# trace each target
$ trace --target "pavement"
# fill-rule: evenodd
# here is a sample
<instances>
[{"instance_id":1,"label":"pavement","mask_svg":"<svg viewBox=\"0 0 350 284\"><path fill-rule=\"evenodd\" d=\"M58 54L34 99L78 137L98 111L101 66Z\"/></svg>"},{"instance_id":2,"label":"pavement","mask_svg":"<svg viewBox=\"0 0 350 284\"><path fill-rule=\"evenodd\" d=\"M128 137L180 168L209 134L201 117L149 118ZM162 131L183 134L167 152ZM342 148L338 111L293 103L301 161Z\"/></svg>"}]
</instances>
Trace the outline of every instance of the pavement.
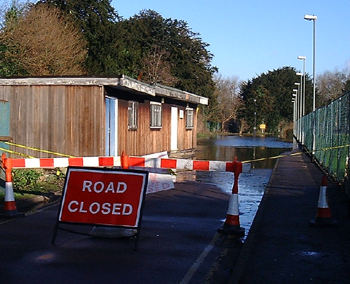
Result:
<instances>
[{"instance_id":1,"label":"pavement","mask_svg":"<svg viewBox=\"0 0 350 284\"><path fill-rule=\"evenodd\" d=\"M175 189L149 194L145 198L138 250L134 251L134 240L127 238L100 238L59 230L56 239L56 245L51 244L59 205L55 203L32 212L24 217L11 219L0 219L0 283L167 283L330 283L350 283L350 233L349 200L344 191L331 182L328 187L328 197L333 216L338 222L338 226L329 228L317 228L309 226L309 220L315 217L322 173L305 154L280 158L275 167L247 239L218 234L217 230L225 219L229 196L214 185L191 181L175 183ZM74 225L65 228L82 233L90 233L93 228L89 226ZM17 207L21 210L21 204L17 203Z\"/></svg>"},{"instance_id":2,"label":"pavement","mask_svg":"<svg viewBox=\"0 0 350 284\"><path fill-rule=\"evenodd\" d=\"M229 283L350 283L350 231L349 200L343 189L330 181L327 190L328 204L331 209L332 219L338 221L338 226L332 227L310 227L308 222L316 216L318 196L323 173L316 167L306 155L297 155L280 158L275 167L246 241L241 250L230 279Z\"/></svg>"}]
</instances>

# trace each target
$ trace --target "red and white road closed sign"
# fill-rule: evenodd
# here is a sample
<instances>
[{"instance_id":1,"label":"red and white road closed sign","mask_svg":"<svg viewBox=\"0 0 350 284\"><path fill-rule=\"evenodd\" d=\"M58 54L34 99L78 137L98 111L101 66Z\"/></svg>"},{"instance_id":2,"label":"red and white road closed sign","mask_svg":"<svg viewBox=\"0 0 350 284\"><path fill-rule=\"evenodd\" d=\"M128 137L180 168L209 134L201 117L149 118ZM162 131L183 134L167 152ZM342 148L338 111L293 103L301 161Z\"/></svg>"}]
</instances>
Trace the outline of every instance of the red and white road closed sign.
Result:
<instances>
[{"instance_id":1,"label":"red and white road closed sign","mask_svg":"<svg viewBox=\"0 0 350 284\"><path fill-rule=\"evenodd\" d=\"M148 173L141 171L128 171L122 170L100 169L74 168L68 168L66 179L58 220L59 222L78 223L115 226L138 227L141 214L142 205L147 185Z\"/></svg>"}]
</instances>

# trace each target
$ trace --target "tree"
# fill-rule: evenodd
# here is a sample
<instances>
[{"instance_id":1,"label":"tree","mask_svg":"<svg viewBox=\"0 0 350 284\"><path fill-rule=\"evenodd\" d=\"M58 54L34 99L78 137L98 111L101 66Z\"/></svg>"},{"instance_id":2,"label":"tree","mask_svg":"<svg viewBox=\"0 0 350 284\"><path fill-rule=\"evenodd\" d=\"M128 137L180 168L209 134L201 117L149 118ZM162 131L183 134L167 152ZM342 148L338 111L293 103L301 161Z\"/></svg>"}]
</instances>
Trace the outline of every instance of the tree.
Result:
<instances>
[{"instance_id":1,"label":"tree","mask_svg":"<svg viewBox=\"0 0 350 284\"><path fill-rule=\"evenodd\" d=\"M171 64L166 59L170 56L165 50L161 50L159 47L155 46L145 55L142 60L142 65L140 73L137 78L142 80L147 83L152 84L160 83L166 85L171 86L176 84L177 80L171 73Z\"/></svg>"},{"instance_id":2,"label":"tree","mask_svg":"<svg viewBox=\"0 0 350 284\"><path fill-rule=\"evenodd\" d=\"M209 106L203 108L201 112L205 120L215 122L219 122L219 109L217 99L217 95L214 94L215 86L213 79L213 75L217 69L211 65L212 55L207 49L208 44L202 41L198 34L193 32L185 21L166 19L156 12L151 10L145 10L127 20L120 21L116 23L118 32L115 44L115 49L117 57L118 70L122 73L134 78L138 78L143 81L150 82L154 81L200 95L204 96L209 98Z\"/></svg>"},{"instance_id":3,"label":"tree","mask_svg":"<svg viewBox=\"0 0 350 284\"><path fill-rule=\"evenodd\" d=\"M137 78L144 70L143 62L156 48L158 55L162 54L162 60L166 65L170 67L170 75L176 78L173 82L171 86L184 90L208 97L212 96L214 89L214 84L212 76L216 70L211 64L212 55L207 49L208 45L201 40L198 34L191 31L186 22L172 19L166 19L156 12L151 10L145 10L127 20L121 21L117 23L118 33L115 48L117 52L119 68L123 73L132 77Z\"/></svg>"},{"instance_id":4,"label":"tree","mask_svg":"<svg viewBox=\"0 0 350 284\"><path fill-rule=\"evenodd\" d=\"M1 75L6 76L19 76L27 75L34 76L57 75L79 75L84 73L83 67L83 63L86 57L86 45L79 31L70 20L63 16L58 8L49 7L46 5L41 4L39 5L30 5L21 11L18 10L16 15L14 15L14 7L10 10L3 28L0 33L0 47L3 52L0 58Z\"/></svg>"},{"instance_id":5,"label":"tree","mask_svg":"<svg viewBox=\"0 0 350 284\"><path fill-rule=\"evenodd\" d=\"M118 67L118 55L115 46L115 41L118 35L116 27L116 22L120 19L117 13L111 5L109 0L41 0L42 3L47 3L56 7L72 18L79 27L88 45L88 52L85 64L88 75L97 75L111 76L120 74Z\"/></svg>"},{"instance_id":6,"label":"tree","mask_svg":"<svg viewBox=\"0 0 350 284\"><path fill-rule=\"evenodd\" d=\"M219 108L217 112L219 113L219 117L220 121L223 126L223 128L227 129L231 132L236 130L234 126L238 111L242 107L243 101L239 94L239 82L237 77L229 78L223 78L219 73L214 77L215 87L215 93L217 96L218 104Z\"/></svg>"},{"instance_id":7,"label":"tree","mask_svg":"<svg viewBox=\"0 0 350 284\"><path fill-rule=\"evenodd\" d=\"M345 93L350 92L350 79L349 79L345 82L344 91Z\"/></svg>"},{"instance_id":8,"label":"tree","mask_svg":"<svg viewBox=\"0 0 350 284\"><path fill-rule=\"evenodd\" d=\"M241 90L241 95L244 102L244 106L240 112L240 118L246 120L249 126L250 130L252 130L254 126L254 114L256 111L257 124L264 122L267 126L269 132L276 132L278 129L278 125L283 121L292 121L293 113L293 106L291 102L292 98L292 91L295 87L294 83L300 81L300 77L296 75L295 69L290 67L284 67L282 68L264 73L242 85ZM306 75L306 110L310 112L312 101L312 85L308 75Z\"/></svg>"},{"instance_id":9,"label":"tree","mask_svg":"<svg viewBox=\"0 0 350 284\"><path fill-rule=\"evenodd\" d=\"M343 72L337 71L331 72L327 71L317 77L317 92L318 90L317 105L320 106L327 105L327 104L341 96L346 90L347 86L346 84L350 77L344 70Z\"/></svg>"}]
</instances>

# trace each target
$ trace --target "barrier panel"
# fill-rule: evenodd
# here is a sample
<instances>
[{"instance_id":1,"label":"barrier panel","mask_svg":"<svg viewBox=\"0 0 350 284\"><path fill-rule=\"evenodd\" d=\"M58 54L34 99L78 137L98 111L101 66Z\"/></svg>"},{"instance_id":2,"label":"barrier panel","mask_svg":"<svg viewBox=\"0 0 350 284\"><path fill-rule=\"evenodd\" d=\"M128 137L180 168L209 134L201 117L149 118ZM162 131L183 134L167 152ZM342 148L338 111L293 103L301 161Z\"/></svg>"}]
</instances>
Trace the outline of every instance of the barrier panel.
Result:
<instances>
[{"instance_id":1,"label":"barrier panel","mask_svg":"<svg viewBox=\"0 0 350 284\"><path fill-rule=\"evenodd\" d=\"M64 158L11 158L12 162L12 169L23 168L63 168L71 166L82 167L121 167L121 156L115 157L86 157ZM189 170L214 171L226 171L233 172L233 162L223 161L208 161L184 159L156 158L151 158L126 156L127 162L129 167L154 167L154 165L159 165L159 168L166 169ZM250 164L246 162L243 166L243 171L246 172L250 170Z\"/></svg>"},{"instance_id":2,"label":"barrier panel","mask_svg":"<svg viewBox=\"0 0 350 284\"><path fill-rule=\"evenodd\" d=\"M63 158L55 158L7 159L11 161L12 168L53 168L68 167L68 171L66 179L65 188L63 192L62 203L58 219L58 223L63 222L72 222L93 224L100 225L134 226L134 223L126 223L122 224L111 222L107 222L92 218L95 214L100 213L108 215L112 209L114 205L108 202L101 203L89 201L91 205L86 205L85 201L73 200L66 202L66 197L70 197L70 182L71 174L75 175L78 168L80 174L93 172L92 168L97 171L103 171L103 169L99 170L95 168L103 167L105 171L112 170L105 167L120 167L123 169L129 169L130 167L172 169L181 170L222 171L234 172L234 183L232 195L230 199L228 212L223 232L243 235L245 230L239 226L238 178L240 173L250 171L250 163L243 164L235 159L233 162L217 161L209 161L182 159L158 158L136 157L129 157L123 153L121 157L85 157ZM87 190L87 184L80 180L80 185L75 186L85 192L92 192L90 186ZM96 182L91 181L91 185L94 191L103 191L102 187L105 183L99 181L98 189L95 188ZM129 207L120 207L118 212L121 214L128 212ZM80 220L77 212L84 213L85 219ZM106 187L106 192L115 194L114 189ZM89 194L90 196L101 196L94 194ZM86 167L91 170L82 170ZM52 242L54 243L56 232ZM58 224L55 229L57 233ZM76 220L74 216L78 216Z\"/></svg>"}]
</instances>

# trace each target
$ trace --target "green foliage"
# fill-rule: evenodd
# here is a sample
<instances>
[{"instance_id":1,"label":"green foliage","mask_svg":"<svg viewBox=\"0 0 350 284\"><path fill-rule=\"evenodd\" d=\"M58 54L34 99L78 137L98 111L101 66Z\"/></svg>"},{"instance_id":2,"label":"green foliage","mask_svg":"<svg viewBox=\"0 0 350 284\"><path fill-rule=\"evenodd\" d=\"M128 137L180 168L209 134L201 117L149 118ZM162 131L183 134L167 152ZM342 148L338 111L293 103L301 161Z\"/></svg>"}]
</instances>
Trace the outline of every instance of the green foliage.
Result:
<instances>
[{"instance_id":1,"label":"green foliage","mask_svg":"<svg viewBox=\"0 0 350 284\"><path fill-rule=\"evenodd\" d=\"M142 79L143 68L142 63L144 58L156 47L167 55L164 59L171 67L171 74L177 79L173 86L174 87L208 97L212 96L214 89L214 83L212 77L217 68L211 66L212 54L207 50L208 44L202 41L198 34L191 31L186 22L172 19L166 19L156 12L151 10L145 10L127 20L121 21L116 24L118 32L117 39L115 45L117 52L119 68L126 75L136 78L138 77Z\"/></svg>"},{"instance_id":2,"label":"green foliage","mask_svg":"<svg viewBox=\"0 0 350 284\"><path fill-rule=\"evenodd\" d=\"M5 55L8 49L8 47L0 42L0 77L12 77L17 76L26 75L26 72L20 68L18 63L11 60L7 57Z\"/></svg>"},{"instance_id":3,"label":"green foliage","mask_svg":"<svg viewBox=\"0 0 350 284\"><path fill-rule=\"evenodd\" d=\"M15 169L17 170L13 170L13 181L15 188L16 189L33 190L37 190L39 180L42 175L42 172L37 170L29 169Z\"/></svg>"},{"instance_id":4,"label":"green foliage","mask_svg":"<svg viewBox=\"0 0 350 284\"><path fill-rule=\"evenodd\" d=\"M191 92L209 98L209 106L203 109L205 120L218 121L218 115L219 111L217 97L214 93L215 85L213 79L213 74L217 69L210 64L213 56L207 49L208 44L202 41L198 34L193 32L185 21L170 19L166 19L156 12L151 10L145 10L127 20L120 21L116 23L118 33L115 44L115 48L117 52L117 62L120 73L143 80L145 70L143 66L144 59L155 49L159 50L164 54L163 61L164 65L170 66L170 75L176 79L170 86ZM161 80L160 83L170 85Z\"/></svg>"},{"instance_id":5,"label":"green foliage","mask_svg":"<svg viewBox=\"0 0 350 284\"><path fill-rule=\"evenodd\" d=\"M15 191L23 192L27 192L35 194L44 194L48 192L54 191L58 191L62 190L65 178L65 174L58 170L47 170L25 169L13 169L13 182Z\"/></svg>"},{"instance_id":6,"label":"green foliage","mask_svg":"<svg viewBox=\"0 0 350 284\"><path fill-rule=\"evenodd\" d=\"M115 47L115 38L118 36L116 26L119 16L111 5L109 0L68 0L64 1L60 0L41 0L40 3L47 3L57 7L67 14L73 17L76 23L80 28L88 44L88 55L86 61L86 68L89 75L101 75L108 76L119 75L119 71L117 68L117 55Z\"/></svg>"},{"instance_id":7,"label":"green foliage","mask_svg":"<svg viewBox=\"0 0 350 284\"><path fill-rule=\"evenodd\" d=\"M241 95L244 102L244 106L240 112L240 118L246 120L251 131L253 129L255 122L255 118L254 114L256 111L256 120L257 126L262 123L266 123L268 132L277 132L277 127L281 121L292 121L293 117L292 90L296 87L294 83L296 82L300 82L300 77L296 75L294 68L288 67L284 67L276 70L261 74L260 76L250 80L241 86ZM311 81L306 75L306 100L307 110L310 109L312 100L312 86Z\"/></svg>"}]
</instances>

